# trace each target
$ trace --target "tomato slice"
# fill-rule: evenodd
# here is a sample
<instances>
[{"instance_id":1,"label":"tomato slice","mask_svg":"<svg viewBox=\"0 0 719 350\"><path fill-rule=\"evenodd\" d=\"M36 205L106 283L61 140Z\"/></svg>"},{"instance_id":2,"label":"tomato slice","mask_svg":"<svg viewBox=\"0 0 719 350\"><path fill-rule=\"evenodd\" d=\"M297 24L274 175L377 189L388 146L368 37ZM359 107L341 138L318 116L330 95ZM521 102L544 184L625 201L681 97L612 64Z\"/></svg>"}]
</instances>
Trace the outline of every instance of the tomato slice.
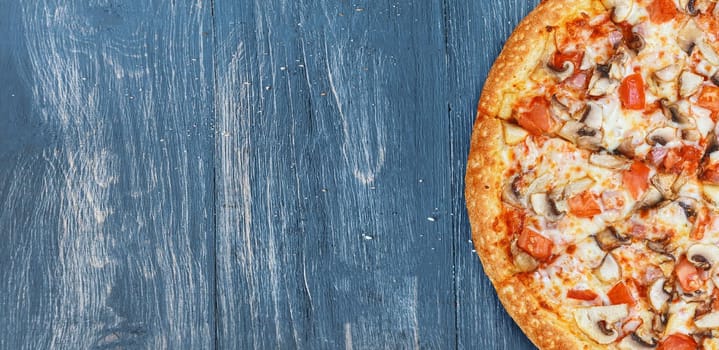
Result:
<instances>
[{"instance_id":1,"label":"tomato slice","mask_svg":"<svg viewBox=\"0 0 719 350\"><path fill-rule=\"evenodd\" d=\"M555 127L556 123L550 114L549 107L549 102L544 98L539 96L534 98L533 98L529 104L529 109L525 112L519 114L517 121L519 125L532 134L537 136L551 131Z\"/></svg>"},{"instance_id":2,"label":"tomato slice","mask_svg":"<svg viewBox=\"0 0 719 350\"><path fill-rule=\"evenodd\" d=\"M646 191L649 185L648 179L650 170L650 168L641 162L635 161L628 170L625 170L622 174L622 180L624 187L628 189L634 199L639 199L642 194Z\"/></svg>"},{"instance_id":3,"label":"tomato slice","mask_svg":"<svg viewBox=\"0 0 719 350\"><path fill-rule=\"evenodd\" d=\"M701 279L699 275L699 270L691 262L690 263L684 255L680 260L675 267L675 273L684 292L690 293L696 291L701 287L702 283Z\"/></svg>"},{"instance_id":4,"label":"tomato slice","mask_svg":"<svg viewBox=\"0 0 719 350\"><path fill-rule=\"evenodd\" d=\"M588 301L595 300L598 296L596 293L590 290L586 289L579 290L577 289L572 289L567 292L567 297L573 299Z\"/></svg>"},{"instance_id":5,"label":"tomato slice","mask_svg":"<svg viewBox=\"0 0 719 350\"><path fill-rule=\"evenodd\" d=\"M702 155L702 151L695 147L691 146L683 146L679 148L673 148L668 151L666 157L664 158L663 165L666 170L673 173L678 174L684 173L691 176L695 174L698 168Z\"/></svg>"},{"instance_id":6,"label":"tomato slice","mask_svg":"<svg viewBox=\"0 0 719 350\"><path fill-rule=\"evenodd\" d=\"M697 102L699 106L710 110L714 113L719 112L719 87L718 87L708 85L703 87Z\"/></svg>"},{"instance_id":7,"label":"tomato slice","mask_svg":"<svg viewBox=\"0 0 719 350\"><path fill-rule=\"evenodd\" d=\"M551 256L554 245L552 240L543 236L537 232L529 228L525 227L517 241L518 247L525 251L535 258L540 261L546 261Z\"/></svg>"},{"instance_id":8,"label":"tomato slice","mask_svg":"<svg viewBox=\"0 0 719 350\"><path fill-rule=\"evenodd\" d=\"M654 0L647 8L650 16L650 20L655 23L664 23L672 19L679 14L677 8L672 0Z\"/></svg>"},{"instance_id":9,"label":"tomato slice","mask_svg":"<svg viewBox=\"0 0 719 350\"><path fill-rule=\"evenodd\" d=\"M623 304L627 304L631 306L635 305L635 300L630 290L624 282L620 282L615 285L610 290L607 295L612 305Z\"/></svg>"},{"instance_id":10,"label":"tomato slice","mask_svg":"<svg viewBox=\"0 0 719 350\"><path fill-rule=\"evenodd\" d=\"M644 82L642 76L637 73L628 76L623 79L619 88L620 99L624 108L634 110L643 110L645 107L645 97Z\"/></svg>"},{"instance_id":11,"label":"tomato slice","mask_svg":"<svg viewBox=\"0 0 719 350\"><path fill-rule=\"evenodd\" d=\"M591 192L585 191L580 194L575 196L568 199L567 202L571 213L578 217L589 218L601 213L601 209L595 197Z\"/></svg>"},{"instance_id":12,"label":"tomato slice","mask_svg":"<svg viewBox=\"0 0 719 350\"><path fill-rule=\"evenodd\" d=\"M679 333L676 333L669 336L663 341L658 346L657 350L696 350L698 345L695 340L691 337L687 335Z\"/></svg>"}]
</instances>

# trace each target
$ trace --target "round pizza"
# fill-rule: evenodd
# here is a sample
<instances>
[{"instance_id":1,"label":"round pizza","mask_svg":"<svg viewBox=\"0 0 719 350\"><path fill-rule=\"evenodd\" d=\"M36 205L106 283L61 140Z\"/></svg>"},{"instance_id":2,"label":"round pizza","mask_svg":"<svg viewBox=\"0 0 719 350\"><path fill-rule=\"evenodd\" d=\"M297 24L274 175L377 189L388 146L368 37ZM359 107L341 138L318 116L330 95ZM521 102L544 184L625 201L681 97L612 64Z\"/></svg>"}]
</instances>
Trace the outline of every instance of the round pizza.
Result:
<instances>
[{"instance_id":1,"label":"round pizza","mask_svg":"<svg viewBox=\"0 0 719 350\"><path fill-rule=\"evenodd\" d=\"M466 174L466 198L475 247L504 307L533 342L541 349L719 349L719 128L719 4L713 0L545 0L515 29L489 74L479 103Z\"/></svg>"}]
</instances>

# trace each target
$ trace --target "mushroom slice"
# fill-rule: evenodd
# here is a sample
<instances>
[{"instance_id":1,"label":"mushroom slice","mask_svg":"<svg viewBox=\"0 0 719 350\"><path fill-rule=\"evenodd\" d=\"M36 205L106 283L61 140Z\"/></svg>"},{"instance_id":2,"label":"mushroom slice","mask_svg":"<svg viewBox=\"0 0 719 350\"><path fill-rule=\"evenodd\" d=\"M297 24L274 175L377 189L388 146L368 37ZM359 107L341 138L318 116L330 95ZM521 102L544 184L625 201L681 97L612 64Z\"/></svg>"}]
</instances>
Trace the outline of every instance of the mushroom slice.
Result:
<instances>
[{"instance_id":1,"label":"mushroom slice","mask_svg":"<svg viewBox=\"0 0 719 350\"><path fill-rule=\"evenodd\" d=\"M673 185L678 177L676 174L666 173L658 173L651 178L651 184L657 189L664 199L671 199L675 198L675 193L673 190Z\"/></svg>"},{"instance_id":2,"label":"mushroom slice","mask_svg":"<svg viewBox=\"0 0 719 350\"><path fill-rule=\"evenodd\" d=\"M702 38L703 32L697 25L695 21L691 18L680 31L677 37L677 42L682 49L690 55L698 39Z\"/></svg>"},{"instance_id":3,"label":"mushroom slice","mask_svg":"<svg viewBox=\"0 0 719 350\"><path fill-rule=\"evenodd\" d=\"M719 70L718 72L713 75L712 75L711 79L710 79L713 84L719 86ZM716 7L719 8L719 6Z\"/></svg>"},{"instance_id":4,"label":"mushroom slice","mask_svg":"<svg viewBox=\"0 0 719 350\"><path fill-rule=\"evenodd\" d=\"M704 270L709 270L719 262L719 249L716 245L708 244L700 244L695 244L688 248L687 253L687 259L696 266Z\"/></svg>"},{"instance_id":5,"label":"mushroom slice","mask_svg":"<svg viewBox=\"0 0 719 350\"><path fill-rule=\"evenodd\" d=\"M615 91L618 86L618 81L608 78L603 77L599 77L591 83L590 88L588 92L589 96L598 97L606 95Z\"/></svg>"},{"instance_id":6,"label":"mushroom slice","mask_svg":"<svg viewBox=\"0 0 719 350\"><path fill-rule=\"evenodd\" d=\"M673 81L678 77L681 72L681 66L678 64L671 64L654 72L655 77L658 79L665 82L669 82Z\"/></svg>"},{"instance_id":7,"label":"mushroom slice","mask_svg":"<svg viewBox=\"0 0 719 350\"><path fill-rule=\"evenodd\" d=\"M600 248L604 251L610 251L622 245L627 245L631 243L630 238L620 235L614 227L609 226L595 235L595 239Z\"/></svg>"},{"instance_id":8,"label":"mushroom slice","mask_svg":"<svg viewBox=\"0 0 719 350\"><path fill-rule=\"evenodd\" d=\"M580 130L586 126L583 123L571 120L566 122L558 132L559 136L571 142L575 143L579 135Z\"/></svg>"},{"instance_id":9,"label":"mushroom slice","mask_svg":"<svg viewBox=\"0 0 719 350\"><path fill-rule=\"evenodd\" d=\"M697 208L698 204L697 200L689 197L682 197L677 200L677 204L682 208L687 219L693 222L693 221L697 216Z\"/></svg>"},{"instance_id":10,"label":"mushroom slice","mask_svg":"<svg viewBox=\"0 0 719 350\"><path fill-rule=\"evenodd\" d=\"M694 119L690 118L681 112L676 104L669 103L665 98L660 101L664 115L681 129L692 129L696 127Z\"/></svg>"},{"instance_id":11,"label":"mushroom slice","mask_svg":"<svg viewBox=\"0 0 719 350\"><path fill-rule=\"evenodd\" d=\"M553 73L558 77L561 82L573 75L575 71L575 64L569 61L565 61L561 67L556 67L551 64L546 64L552 73Z\"/></svg>"},{"instance_id":12,"label":"mushroom slice","mask_svg":"<svg viewBox=\"0 0 719 350\"><path fill-rule=\"evenodd\" d=\"M573 313L576 322L580 329L588 336L599 344L609 344L615 341L618 337L619 333L615 327L616 323L628 316L628 307L625 303L619 305L603 306L575 309Z\"/></svg>"},{"instance_id":13,"label":"mushroom slice","mask_svg":"<svg viewBox=\"0 0 719 350\"><path fill-rule=\"evenodd\" d=\"M530 196L530 200L533 210L538 214L544 217L548 220L553 222L559 220L563 216L561 212L558 211L554 202L547 193L535 193Z\"/></svg>"},{"instance_id":14,"label":"mushroom slice","mask_svg":"<svg viewBox=\"0 0 719 350\"><path fill-rule=\"evenodd\" d=\"M663 146L677 138L677 134L675 129L670 127L661 127L663 128L658 128L651 131L647 136L646 141L649 145L654 146L658 144Z\"/></svg>"},{"instance_id":15,"label":"mushroom slice","mask_svg":"<svg viewBox=\"0 0 719 350\"><path fill-rule=\"evenodd\" d=\"M603 137L603 133L601 131L585 126L578 131L578 136L576 140L576 143L578 147L593 151L599 151L602 147L601 142Z\"/></svg>"},{"instance_id":16,"label":"mushroom slice","mask_svg":"<svg viewBox=\"0 0 719 350\"><path fill-rule=\"evenodd\" d=\"M641 200L637 203L635 207L640 210L649 209L654 207L661 202L664 198L659 190L657 190L654 186L650 186L648 190L644 194Z\"/></svg>"},{"instance_id":17,"label":"mushroom slice","mask_svg":"<svg viewBox=\"0 0 719 350\"><path fill-rule=\"evenodd\" d=\"M563 192L564 197L567 198L571 197L575 195L583 192L593 186L595 182L594 180L588 177L584 177L575 181L571 183L566 186Z\"/></svg>"},{"instance_id":18,"label":"mushroom slice","mask_svg":"<svg viewBox=\"0 0 719 350\"><path fill-rule=\"evenodd\" d=\"M680 0L680 4L687 14L693 17L698 15L699 11L696 7L696 0Z\"/></svg>"},{"instance_id":19,"label":"mushroom slice","mask_svg":"<svg viewBox=\"0 0 719 350\"><path fill-rule=\"evenodd\" d=\"M699 142L701 139L702 135L698 130L694 129L684 129L686 130L682 130L681 135L682 139L687 141L694 142Z\"/></svg>"},{"instance_id":20,"label":"mushroom slice","mask_svg":"<svg viewBox=\"0 0 719 350\"><path fill-rule=\"evenodd\" d=\"M611 253L607 253L599 266L595 271L598 278L604 282L614 282L618 280L621 276L621 269L619 265L616 260Z\"/></svg>"},{"instance_id":21,"label":"mushroom slice","mask_svg":"<svg viewBox=\"0 0 719 350\"><path fill-rule=\"evenodd\" d=\"M550 183L552 179L551 175L547 173L537 177L532 182L528 187L526 193L530 195L534 193L540 192L544 192Z\"/></svg>"},{"instance_id":22,"label":"mushroom slice","mask_svg":"<svg viewBox=\"0 0 719 350\"><path fill-rule=\"evenodd\" d=\"M515 145L520 143L525 140L528 135L528 132L522 128L516 125L507 122L503 122L503 131L505 143L509 145Z\"/></svg>"},{"instance_id":23,"label":"mushroom slice","mask_svg":"<svg viewBox=\"0 0 719 350\"><path fill-rule=\"evenodd\" d=\"M701 40L696 42L697 47L700 51L705 59L710 63L715 66L719 65L719 56L715 50L704 40Z\"/></svg>"},{"instance_id":24,"label":"mushroom slice","mask_svg":"<svg viewBox=\"0 0 719 350\"><path fill-rule=\"evenodd\" d=\"M704 183L702 186L704 197L716 205L719 205L719 185L712 185Z\"/></svg>"},{"instance_id":25,"label":"mushroom slice","mask_svg":"<svg viewBox=\"0 0 719 350\"><path fill-rule=\"evenodd\" d=\"M621 1L615 1L615 5L613 8L611 16L612 21L616 23L620 23L626 21L631 14L633 7L633 0L625 0Z\"/></svg>"},{"instance_id":26,"label":"mushroom slice","mask_svg":"<svg viewBox=\"0 0 719 350\"><path fill-rule=\"evenodd\" d=\"M553 116L558 119L566 121L571 119L571 117L567 106L560 102L556 95L553 95L550 102L550 111Z\"/></svg>"},{"instance_id":27,"label":"mushroom slice","mask_svg":"<svg viewBox=\"0 0 719 350\"><path fill-rule=\"evenodd\" d=\"M584 123L585 125L594 129L600 129L602 126L603 118L602 107L597 104L593 102L588 102L586 105L585 111L580 122Z\"/></svg>"},{"instance_id":28,"label":"mushroom slice","mask_svg":"<svg viewBox=\"0 0 719 350\"><path fill-rule=\"evenodd\" d=\"M628 47L633 51L637 53L642 50L645 46L645 40L640 34L636 33L632 33L632 35L627 42L627 47Z\"/></svg>"},{"instance_id":29,"label":"mushroom slice","mask_svg":"<svg viewBox=\"0 0 719 350\"><path fill-rule=\"evenodd\" d=\"M517 245L516 240L511 244L510 248L515 266L520 272L527 272L534 271L539 266L539 262L529 254L521 250Z\"/></svg>"},{"instance_id":30,"label":"mushroom slice","mask_svg":"<svg viewBox=\"0 0 719 350\"><path fill-rule=\"evenodd\" d=\"M520 207L522 206L521 199L521 193L519 189L519 184L521 180L520 175L514 175L504 186L502 193L502 197L503 201L514 206Z\"/></svg>"},{"instance_id":31,"label":"mushroom slice","mask_svg":"<svg viewBox=\"0 0 719 350\"><path fill-rule=\"evenodd\" d=\"M719 311L715 311L700 316L694 318L694 323L696 327L706 329L719 328Z\"/></svg>"},{"instance_id":32,"label":"mushroom slice","mask_svg":"<svg viewBox=\"0 0 719 350\"><path fill-rule=\"evenodd\" d=\"M613 155L607 154L592 153L589 158L589 163L595 165L605 168L612 169L622 169L626 168L629 164L627 160L621 158Z\"/></svg>"},{"instance_id":33,"label":"mushroom slice","mask_svg":"<svg viewBox=\"0 0 719 350\"><path fill-rule=\"evenodd\" d=\"M700 88L704 81L703 77L690 71L683 71L680 77L680 93L681 97L685 98L694 95Z\"/></svg>"},{"instance_id":34,"label":"mushroom slice","mask_svg":"<svg viewBox=\"0 0 719 350\"><path fill-rule=\"evenodd\" d=\"M664 311L671 296L670 294L665 291L664 287L666 282L666 278L659 278L651 284L648 293L648 299L653 310L660 312Z\"/></svg>"}]
</instances>

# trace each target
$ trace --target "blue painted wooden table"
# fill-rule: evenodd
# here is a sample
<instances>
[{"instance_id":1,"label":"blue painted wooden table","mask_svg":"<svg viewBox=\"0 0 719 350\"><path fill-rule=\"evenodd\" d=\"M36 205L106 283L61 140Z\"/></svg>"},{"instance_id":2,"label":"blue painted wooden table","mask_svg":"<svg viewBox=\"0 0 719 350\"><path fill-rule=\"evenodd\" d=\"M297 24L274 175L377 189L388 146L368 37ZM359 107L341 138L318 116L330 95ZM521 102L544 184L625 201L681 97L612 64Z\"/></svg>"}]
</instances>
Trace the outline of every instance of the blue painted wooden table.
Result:
<instances>
[{"instance_id":1,"label":"blue painted wooden table","mask_svg":"<svg viewBox=\"0 0 719 350\"><path fill-rule=\"evenodd\" d=\"M461 0L394 1L230 0L89 0L0 1L0 152L0 349L532 349L531 345L501 308L472 248L463 195L463 175L475 108L487 71L512 29L538 0L473 1Z\"/></svg>"}]
</instances>

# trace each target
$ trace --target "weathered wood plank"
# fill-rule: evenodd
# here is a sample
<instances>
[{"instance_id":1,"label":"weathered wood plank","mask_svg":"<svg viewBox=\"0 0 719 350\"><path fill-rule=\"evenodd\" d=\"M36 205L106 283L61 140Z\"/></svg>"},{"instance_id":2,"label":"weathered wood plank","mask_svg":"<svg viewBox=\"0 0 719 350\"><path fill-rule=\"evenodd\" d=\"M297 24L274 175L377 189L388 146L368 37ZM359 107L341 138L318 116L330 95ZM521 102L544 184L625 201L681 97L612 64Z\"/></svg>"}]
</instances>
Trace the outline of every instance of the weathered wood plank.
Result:
<instances>
[{"instance_id":1,"label":"weathered wood plank","mask_svg":"<svg viewBox=\"0 0 719 350\"><path fill-rule=\"evenodd\" d=\"M386 349L407 348L454 348L455 340L450 203L449 132L446 117L446 76L442 9L439 1L404 2L384 1L215 1L217 40L217 106L219 135L217 144L218 228L218 327L220 348Z\"/></svg>"},{"instance_id":2,"label":"weathered wood plank","mask_svg":"<svg viewBox=\"0 0 719 350\"><path fill-rule=\"evenodd\" d=\"M0 2L0 27L5 35L0 41L1 80L0 97L0 227L3 239L0 252L0 348L7 349L182 349L210 348L214 345L213 297L214 273L212 170L213 162L211 41L206 32L210 30L210 5L202 1L91 1L30 0Z\"/></svg>"},{"instance_id":3,"label":"weathered wood plank","mask_svg":"<svg viewBox=\"0 0 719 350\"><path fill-rule=\"evenodd\" d=\"M491 284L484 274L470 240L471 236L464 203L464 175L472 125L480 92L487 74L504 43L514 28L525 15L538 4L538 0L517 0L500 2L482 1L444 0L447 11L449 78L451 82L449 106L450 140L452 144L452 184L453 212L462 214L454 216L453 227L456 252L456 270L458 349L533 349L534 347L503 309Z\"/></svg>"}]
</instances>

